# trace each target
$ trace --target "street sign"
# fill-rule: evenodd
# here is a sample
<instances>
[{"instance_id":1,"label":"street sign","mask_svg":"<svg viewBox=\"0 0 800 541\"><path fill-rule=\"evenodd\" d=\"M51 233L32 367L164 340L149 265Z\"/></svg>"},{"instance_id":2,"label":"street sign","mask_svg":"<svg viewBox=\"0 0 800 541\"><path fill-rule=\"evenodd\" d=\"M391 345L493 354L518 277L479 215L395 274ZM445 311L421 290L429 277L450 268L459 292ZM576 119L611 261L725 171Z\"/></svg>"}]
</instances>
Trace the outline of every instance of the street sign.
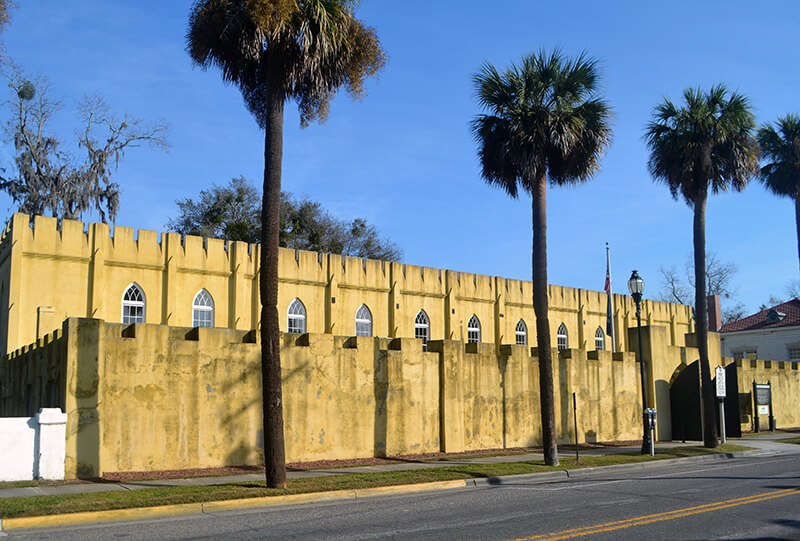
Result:
<instances>
[{"instance_id":1,"label":"street sign","mask_svg":"<svg viewBox=\"0 0 800 541\"><path fill-rule=\"evenodd\" d=\"M767 405L759 405L758 408L758 414L761 415L768 415L769 413L769 406Z\"/></svg>"},{"instance_id":2,"label":"street sign","mask_svg":"<svg viewBox=\"0 0 800 541\"><path fill-rule=\"evenodd\" d=\"M716 394L717 398L724 398L726 395L726 381L725 377L726 373L724 368L721 366L716 367Z\"/></svg>"}]
</instances>

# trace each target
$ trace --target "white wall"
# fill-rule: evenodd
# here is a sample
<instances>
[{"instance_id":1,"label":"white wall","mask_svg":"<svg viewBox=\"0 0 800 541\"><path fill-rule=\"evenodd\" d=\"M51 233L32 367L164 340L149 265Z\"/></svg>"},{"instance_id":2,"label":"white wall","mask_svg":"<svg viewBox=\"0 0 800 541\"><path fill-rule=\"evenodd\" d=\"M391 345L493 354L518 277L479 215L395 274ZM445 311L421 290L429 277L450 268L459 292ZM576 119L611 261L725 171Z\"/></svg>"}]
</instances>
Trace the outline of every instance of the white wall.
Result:
<instances>
[{"instance_id":1,"label":"white wall","mask_svg":"<svg viewBox=\"0 0 800 541\"><path fill-rule=\"evenodd\" d=\"M0 418L0 481L21 481L37 479L59 480L64 478L65 443L65 431L67 415L57 408L45 408L31 418Z\"/></svg>"},{"instance_id":2,"label":"white wall","mask_svg":"<svg viewBox=\"0 0 800 541\"><path fill-rule=\"evenodd\" d=\"M733 357L733 352L744 350L757 352L757 358L763 360L788 361L788 347L800 347L800 327L781 328L752 331L745 331L729 332L720 334L722 356Z\"/></svg>"}]
</instances>

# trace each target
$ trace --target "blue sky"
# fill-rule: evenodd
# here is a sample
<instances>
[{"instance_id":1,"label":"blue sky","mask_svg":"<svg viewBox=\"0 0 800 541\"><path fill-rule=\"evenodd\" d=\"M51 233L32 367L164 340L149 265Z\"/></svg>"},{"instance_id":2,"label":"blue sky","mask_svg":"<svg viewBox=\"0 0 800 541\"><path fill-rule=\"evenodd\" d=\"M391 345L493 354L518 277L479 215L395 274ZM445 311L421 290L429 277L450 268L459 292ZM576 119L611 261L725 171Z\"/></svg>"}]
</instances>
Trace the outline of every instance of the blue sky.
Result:
<instances>
[{"instance_id":1,"label":"blue sky","mask_svg":"<svg viewBox=\"0 0 800 541\"><path fill-rule=\"evenodd\" d=\"M481 180L469 123L479 112L470 79L484 61L503 67L534 50L559 47L572 56L584 50L601 62L603 94L614 109L613 144L602 162L602 171L589 183L576 187L551 189L548 194L548 260L550 283L602 291L605 275L605 242L611 243L613 288L621 294L633 267L646 279L645 298L655 298L660 284L659 266L683 266L692 249L692 212L683 201L673 201L666 186L654 184L647 171L647 153L641 136L654 106L667 96L679 101L683 88L723 83L751 98L759 124L800 109L800 49L796 45L800 5L790 0L756 4L742 1L600 2L481 1L391 2L363 0L357 14L377 31L390 60L362 102L353 102L344 94L335 100L328 123L300 129L295 105L287 105L284 148L283 188L316 199L340 218L365 217L404 249L407 263L522 279L530 278L531 227L530 198L513 200ZM25 0L12 14L12 22L3 35L7 55L28 71L46 74L65 107L52 128L71 142L76 118L75 103L83 94L99 92L113 109L146 119L164 118L171 126L169 154L146 147L129 150L113 178L123 187L118 225L161 231L177 209L174 201L241 174L260 183L263 175L263 136L235 88L224 84L217 71L194 68L183 45L191 1ZM712 196L707 207L707 248L737 266L736 297L752 313L773 294L783 295L787 282L798 279L798 255L792 201L772 196L755 182L743 192ZM12 167L12 147L0 148L2 166ZM11 214L11 200L0 194L0 218Z\"/></svg>"}]
</instances>

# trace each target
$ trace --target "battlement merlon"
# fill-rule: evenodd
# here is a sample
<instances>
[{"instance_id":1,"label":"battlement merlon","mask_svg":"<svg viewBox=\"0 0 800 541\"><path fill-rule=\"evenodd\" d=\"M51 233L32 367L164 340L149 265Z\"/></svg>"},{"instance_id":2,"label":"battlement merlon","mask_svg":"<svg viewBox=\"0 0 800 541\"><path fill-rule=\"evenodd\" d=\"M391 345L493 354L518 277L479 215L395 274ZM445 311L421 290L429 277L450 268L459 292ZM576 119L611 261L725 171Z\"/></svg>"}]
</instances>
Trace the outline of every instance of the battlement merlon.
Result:
<instances>
[{"instance_id":1,"label":"battlement merlon","mask_svg":"<svg viewBox=\"0 0 800 541\"><path fill-rule=\"evenodd\" d=\"M164 260L168 245L173 250L171 254L177 258L179 266L215 269L229 269L237 265L249 267L252 274L257 266L258 245L189 235L183 236L176 233L159 233L155 231L116 226L112 229L108 224L65 220L42 216L34 216L33 220L26 214L15 212L0 235L0 260L16 242L28 253L46 256L91 257L96 250L101 250L106 260L131 263L138 262L152 264Z\"/></svg>"},{"instance_id":2,"label":"battlement merlon","mask_svg":"<svg viewBox=\"0 0 800 541\"><path fill-rule=\"evenodd\" d=\"M60 315L116 318L121 293L129 282L136 281L146 289L149 301L153 291L170 291L168 298L157 292L146 322L183 325L187 317L184 307L200 287L213 288L212 295L221 302L219 325L242 329L257 323L259 245L128 228L101 224L43 217L14 214L0 237L0 263L4 253L48 259L48 270L62 275L52 295L60 295L88 272L91 292L76 291L73 296L89 295L85 306L60 305L59 299L28 299L37 306L21 307L29 312L9 316L20 334L8 337L12 348L34 339L21 325L30 325L19 319L40 305L56 306ZM337 306L327 308L326 320L316 325L312 314L309 329L349 334L352 314L364 302L376 315L376 332L392 337L407 335L420 308L432 318L433 338L454 338L473 313L479 317L487 341L510 341L520 318L526 323L531 341L534 337L533 282L407 264L282 248L279 252L279 279L283 293L281 311L297 296L317 315L326 301ZM597 326L605 328L606 293L550 284L549 292L553 333L563 321L569 332L571 346L590 347ZM644 324L661 324L670 327L671 344L678 345L684 333L693 330L690 307L646 300L641 307ZM629 296L617 294L613 296L618 349L628 349L622 329L635 324L635 307ZM344 318L337 327L334 318ZM34 268L23 262L26 270Z\"/></svg>"},{"instance_id":3,"label":"battlement merlon","mask_svg":"<svg viewBox=\"0 0 800 541\"><path fill-rule=\"evenodd\" d=\"M163 245L167 239L176 252L182 266L198 266L202 268L231 268L231 257L235 253L236 263L245 264L254 272L258 263L258 245L173 233L115 226L113 232L107 224L65 220L59 221L53 217L35 216L32 223L27 214L15 213L0 234L0 255L15 241L22 241L25 251L55 255L59 253L82 252L89 249L90 231L95 235L97 244L107 239L106 259L129 260L163 258L166 251ZM478 297L495 298L495 283L504 283L503 293L507 303L530 303L533 292L532 282L528 281L413 265L330 254L331 259L315 252L283 248L279 251L281 263L293 260L297 275L307 277L319 274L321 278L331 272L341 277L339 281L355 281L368 284L385 284L392 265L398 264L403 271L393 277L403 290L431 290L440 293L446 282L461 294ZM690 307L645 299L643 303L643 318L650 317L658 321L667 321L690 314ZM549 284L550 304L577 309L579 289ZM592 304L604 302L605 293L586 289L586 297ZM618 309L632 303L626 294L614 294L614 302ZM456 280L445 279L446 273L450 273ZM281 270L288 270L289 265L283 264Z\"/></svg>"}]
</instances>

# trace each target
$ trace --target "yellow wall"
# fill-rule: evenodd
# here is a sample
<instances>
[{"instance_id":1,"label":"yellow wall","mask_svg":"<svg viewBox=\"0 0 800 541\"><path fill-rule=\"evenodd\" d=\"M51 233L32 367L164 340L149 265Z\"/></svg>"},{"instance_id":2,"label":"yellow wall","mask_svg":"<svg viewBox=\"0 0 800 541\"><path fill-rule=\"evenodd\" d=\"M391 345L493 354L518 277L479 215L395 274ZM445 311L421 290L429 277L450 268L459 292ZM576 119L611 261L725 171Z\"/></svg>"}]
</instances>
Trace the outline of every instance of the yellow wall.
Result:
<instances>
[{"instance_id":1,"label":"yellow wall","mask_svg":"<svg viewBox=\"0 0 800 541\"><path fill-rule=\"evenodd\" d=\"M222 329L105 323L101 320L69 318L59 331L0 361L0 415L13 415L55 405L67 411L67 476L88 477L119 471L146 471L263 463L259 345L254 332ZM314 333L282 336L283 394L287 461L293 462L536 445L541 442L537 358L524 346L504 346L498 355L490 345L447 340L431 341L429 352L423 352L415 339L356 338ZM579 441L603 441L636 438L638 399L637 367L632 354L565 350L556 355L556 391L559 440L564 444L574 438L570 393L578 393ZM53 394L47 392L55 385L61 389Z\"/></svg>"},{"instance_id":2,"label":"yellow wall","mask_svg":"<svg viewBox=\"0 0 800 541\"><path fill-rule=\"evenodd\" d=\"M772 383L773 416L777 427L800 427L800 363L767 361L761 360L748 360L725 358L725 365L736 362L740 407L741 431L750 431L755 429L753 419L752 385L754 381L759 384ZM759 415L760 431L769 430L769 415Z\"/></svg>"},{"instance_id":3,"label":"yellow wall","mask_svg":"<svg viewBox=\"0 0 800 541\"><path fill-rule=\"evenodd\" d=\"M61 226L52 218L14 214L0 240L0 321L0 353L13 351L55 330L66 317L91 317L120 322L123 291L135 281L146 294L146 323L176 326L192 326L192 301L202 287L209 291L215 303L214 326L245 330L257 328L260 311L257 274L259 246L241 243L133 229L116 226L112 237L108 225L63 220ZM474 313L481 323L482 342L496 345L515 344L515 326L521 318L528 328L528 344L535 344L535 319L532 303L533 291L531 282L387 262L280 249L278 310L282 314L281 330L286 331L286 316L290 302L299 297L307 311L307 332L351 336L355 335L355 312L365 303L373 316L373 336L414 338L414 317L424 309L430 320L430 339L466 340L467 322ZM570 348L593 350L595 330L606 326L606 293L550 285L548 289L552 338L562 322L568 328ZM669 345L682 345L683 334L692 330L690 307L645 300L642 307L644 324L666 326ZM615 328L625 329L635 324L634 304L628 295L615 295ZM618 332L616 350L629 351L626 333Z\"/></svg>"},{"instance_id":4,"label":"yellow wall","mask_svg":"<svg viewBox=\"0 0 800 541\"><path fill-rule=\"evenodd\" d=\"M54 220L16 214L0 239L0 345L12 353L0 360L0 415L29 415L40 407L58 406L68 411L67 464L71 476L91 476L105 472L193 468L262 462L260 360L256 329L259 312L257 280L258 246L118 228L112 238L106 225ZM281 351L287 460L302 461L538 445L541 441L538 368L531 282L414 266L281 249L279 264L281 327L285 332L287 307L298 297L307 309L307 335L283 334ZM563 443L574 440L572 393L576 393L579 441L637 440L640 436L641 387L634 303L628 296L615 295L616 352L595 350L595 330L606 326L606 293L550 285L548 289L552 336L563 322L569 333L569 350L553 351L558 439ZM644 301L641 357L645 362L648 406L659 409L658 440L671 440L669 386L679 372L698 357L689 306ZM740 379L773 380L778 426L800 426L796 398L800 392L797 366L759 364L740 370ZM120 325L121 297L130 283L140 284L147 298L146 324ZM202 287L214 297L216 328L192 328L191 300ZM431 340L427 353L414 337L414 320L421 308L429 315ZM373 337L355 337L355 312L366 303L373 317ZM465 344L468 319L474 314L480 319L482 344ZM712 368L721 363L719 337L711 332L708 344ZM515 345L515 328L520 318L527 324L528 345Z\"/></svg>"},{"instance_id":5,"label":"yellow wall","mask_svg":"<svg viewBox=\"0 0 800 541\"><path fill-rule=\"evenodd\" d=\"M109 323L100 320L69 318L58 331L0 360L0 415L26 416L42 407L62 407L67 413L67 475L87 478L110 472L195 468L262 463L260 349L255 331ZM350 337L314 333L281 335L286 455L290 462L541 445L537 348L504 344L497 353L491 344L467 344L453 340L433 340L425 353L417 340ZM576 394L579 443L639 439L641 427L640 369L635 354L570 349L553 352L557 436L560 443L574 442L572 394ZM800 372L794 363L745 362L738 370L743 429L749 430L749 382L772 382L776 422L781 428L800 425L796 398L800 392ZM649 370L648 393L655 393L659 411L658 440L670 440L669 391L658 386L669 373L673 376L696 359L696 348L664 347L665 327L643 328L643 356Z\"/></svg>"}]
</instances>

